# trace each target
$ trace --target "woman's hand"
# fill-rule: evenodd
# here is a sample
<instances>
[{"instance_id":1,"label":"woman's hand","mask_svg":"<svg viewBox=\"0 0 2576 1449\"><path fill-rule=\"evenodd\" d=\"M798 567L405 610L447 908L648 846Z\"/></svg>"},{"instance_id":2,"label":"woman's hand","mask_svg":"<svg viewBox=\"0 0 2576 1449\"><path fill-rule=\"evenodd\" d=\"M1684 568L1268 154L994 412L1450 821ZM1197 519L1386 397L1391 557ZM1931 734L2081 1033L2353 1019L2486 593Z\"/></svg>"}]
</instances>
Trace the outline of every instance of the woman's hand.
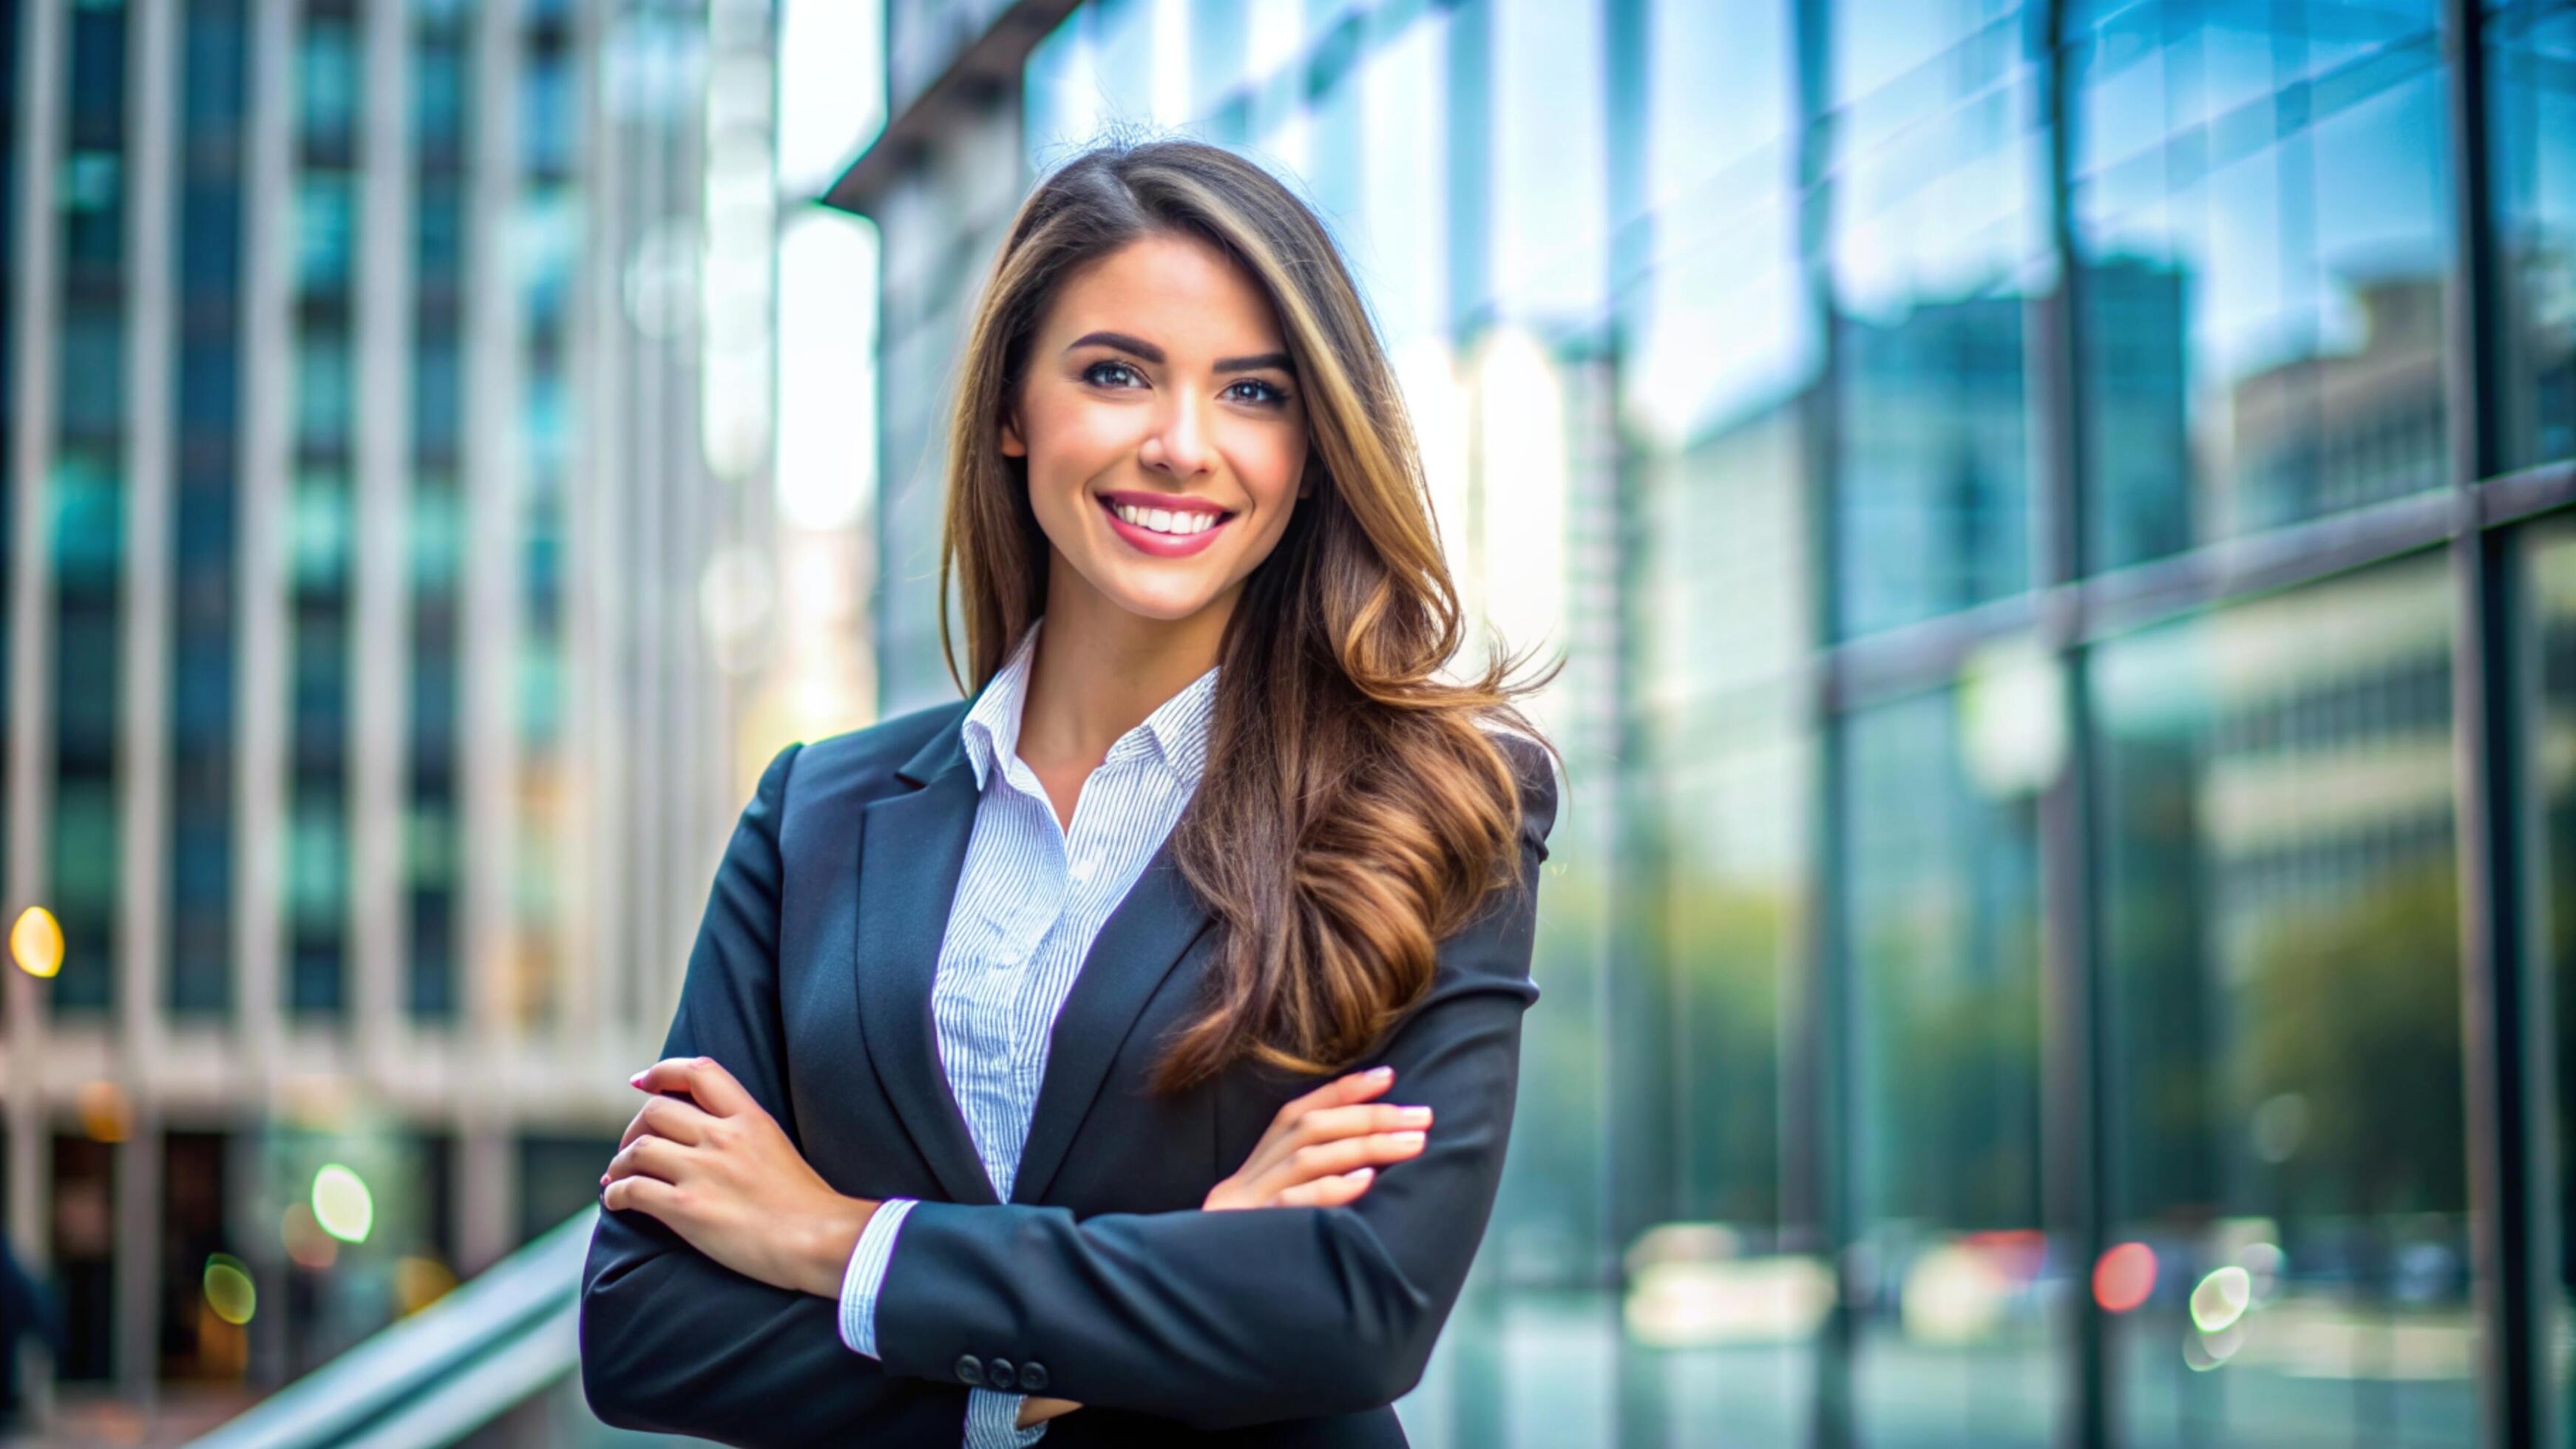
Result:
<instances>
[{"instance_id":1,"label":"woman's hand","mask_svg":"<svg viewBox=\"0 0 2576 1449\"><path fill-rule=\"evenodd\" d=\"M1432 1116L1431 1108L1368 1102L1392 1084L1392 1067L1342 1076L1284 1105L1241 1168L1210 1191L1202 1207L1208 1210L1272 1207L1337 1206L1354 1201L1368 1189L1376 1169L1420 1154Z\"/></svg>"},{"instance_id":2,"label":"woman's hand","mask_svg":"<svg viewBox=\"0 0 2576 1449\"><path fill-rule=\"evenodd\" d=\"M701 1253L748 1278L834 1300L861 1229L878 1204L839 1195L814 1172L776 1122L726 1070L708 1057L659 1061L630 1080L651 1096L630 1124L603 1179L602 1205L612 1210L641 1210L670 1226Z\"/></svg>"},{"instance_id":3,"label":"woman's hand","mask_svg":"<svg viewBox=\"0 0 2576 1449\"><path fill-rule=\"evenodd\" d=\"M1392 1068L1342 1076L1283 1106L1240 1170L1210 1191L1202 1206L1206 1210L1342 1205L1357 1199L1370 1186L1376 1167L1419 1155L1432 1117L1431 1108L1368 1103L1392 1084ZM1016 1424L1023 1429L1081 1407L1076 1401L1034 1396L1025 1399Z\"/></svg>"}]
</instances>

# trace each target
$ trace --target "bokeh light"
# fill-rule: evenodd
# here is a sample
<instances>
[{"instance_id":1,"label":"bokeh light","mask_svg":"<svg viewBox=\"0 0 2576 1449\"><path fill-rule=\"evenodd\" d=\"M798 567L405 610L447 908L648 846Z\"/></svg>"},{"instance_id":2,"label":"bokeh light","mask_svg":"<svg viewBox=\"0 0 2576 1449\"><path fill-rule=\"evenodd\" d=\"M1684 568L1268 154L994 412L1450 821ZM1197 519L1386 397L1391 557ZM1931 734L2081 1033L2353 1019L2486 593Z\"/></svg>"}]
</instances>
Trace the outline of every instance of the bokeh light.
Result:
<instances>
[{"instance_id":1,"label":"bokeh light","mask_svg":"<svg viewBox=\"0 0 2576 1449\"><path fill-rule=\"evenodd\" d=\"M64 938L58 922L51 912L42 906L30 906L24 910L13 925L10 941L11 953L19 969L36 978L52 978L59 972L64 956Z\"/></svg>"},{"instance_id":2,"label":"bokeh light","mask_svg":"<svg viewBox=\"0 0 2576 1449\"><path fill-rule=\"evenodd\" d=\"M2195 1287L2190 1300L2190 1312L2193 1322L2203 1333L2216 1334L2232 1326L2241 1318L2252 1299L2250 1276L2243 1267L2231 1264L2214 1270Z\"/></svg>"},{"instance_id":3,"label":"bokeh light","mask_svg":"<svg viewBox=\"0 0 2576 1449\"><path fill-rule=\"evenodd\" d=\"M289 1258L299 1266L316 1272L331 1267L338 1258L338 1242L321 1228L308 1204L299 1201L286 1208L281 1227L281 1236Z\"/></svg>"},{"instance_id":4,"label":"bokeh light","mask_svg":"<svg viewBox=\"0 0 2576 1449\"><path fill-rule=\"evenodd\" d=\"M95 1079L81 1085L77 1095L77 1109L85 1133L91 1140L104 1143L118 1143L126 1140L130 1129L130 1114L124 1094L114 1081Z\"/></svg>"},{"instance_id":5,"label":"bokeh light","mask_svg":"<svg viewBox=\"0 0 2576 1449\"><path fill-rule=\"evenodd\" d=\"M239 1259L227 1254L215 1253L208 1258L203 1274L203 1293L211 1311L226 1323L238 1326L249 1323L256 1310L256 1288L248 1269Z\"/></svg>"},{"instance_id":6,"label":"bokeh light","mask_svg":"<svg viewBox=\"0 0 2576 1449\"><path fill-rule=\"evenodd\" d=\"M311 1208L314 1220L331 1236L347 1243L363 1243L371 1230L373 1218L372 1196L366 1184L353 1169L338 1163L325 1164L316 1174L311 1191Z\"/></svg>"},{"instance_id":7,"label":"bokeh light","mask_svg":"<svg viewBox=\"0 0 2576 1449\"><path fill-rule=\"evenodd\" d=\"M2108 1313L2128 1313L2142 1304L2151 1296L2157 1278L2157 1261L2151 1248L2141 1242L2127 1242L2115 1246L2103 1253L2097 1263L2093 1277L2093 1289L2098 1304Z\"/></svg>"},{"instance_id":8,"label":"bokeh light","mask_svg":"<svg viewBox=\"0 0 2576 1449\"><path fill-rule=\"evenodd\" d=\"M394 1272L395 1293L399 1311L406 1315L417 1312L435 1302L457 1286L457 1276L448 1265L434 1257L411 1255L398 1260Z\"/></svg>"}]
</instances>

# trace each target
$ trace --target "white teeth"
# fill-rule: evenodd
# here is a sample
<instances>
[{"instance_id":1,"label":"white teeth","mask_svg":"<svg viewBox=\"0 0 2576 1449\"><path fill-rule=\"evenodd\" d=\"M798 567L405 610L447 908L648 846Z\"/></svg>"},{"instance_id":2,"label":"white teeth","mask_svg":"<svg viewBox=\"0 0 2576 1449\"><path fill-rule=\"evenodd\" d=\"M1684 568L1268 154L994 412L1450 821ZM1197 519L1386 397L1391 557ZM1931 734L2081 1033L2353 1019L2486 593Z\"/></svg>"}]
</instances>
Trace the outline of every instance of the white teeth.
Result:
<instances>
[{"instance_id":1,"label":"white teeth","mask_svg":"<svg viewBox=\"0 0 2576 1449\"><path fill-rule=\"evenodd\" d=\"M1213 527L1219 521L1220 515L1192 510L1174 510L1142 507L1130 504L1117 504L1113 511L1122 521L1160 533L1178 536L1189 536Z\"/></svg>"}]
</instances>

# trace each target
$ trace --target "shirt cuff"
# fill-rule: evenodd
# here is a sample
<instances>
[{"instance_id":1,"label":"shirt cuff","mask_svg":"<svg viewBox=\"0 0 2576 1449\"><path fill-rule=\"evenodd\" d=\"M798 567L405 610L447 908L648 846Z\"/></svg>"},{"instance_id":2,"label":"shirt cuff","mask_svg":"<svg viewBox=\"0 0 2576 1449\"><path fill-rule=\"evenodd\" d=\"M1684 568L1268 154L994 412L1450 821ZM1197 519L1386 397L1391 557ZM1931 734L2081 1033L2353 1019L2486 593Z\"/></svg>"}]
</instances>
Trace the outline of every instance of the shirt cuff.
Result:
<instances>
[{"instance_id":1,"label":"shirt cuff","mask_svg":"<svg viewBox=\"0 0 2576 1449\"><path fill-rule=\"evenodd\" d=\"M978 1388L969 1390L964 1439L965 1449L1026 1449L1044 1435L1049 1424L1042 1422L1023 1430L1015 1425L1026 1395Z\"/></svg>"},{"instance_id":2,"label":"shirt cuff","mask_svg":"<svg viewBox=\"0 0 2576 1449\"><path fill-rule=\"evenodd\" d=\"M877 1358L875 1309L898 1231L916 1200L896 1198L883 1201L863 1228L846 1269L840 1296L839 1326L841 1339L849 1349L870 1358Z\"/></svg>"}]
</instances>

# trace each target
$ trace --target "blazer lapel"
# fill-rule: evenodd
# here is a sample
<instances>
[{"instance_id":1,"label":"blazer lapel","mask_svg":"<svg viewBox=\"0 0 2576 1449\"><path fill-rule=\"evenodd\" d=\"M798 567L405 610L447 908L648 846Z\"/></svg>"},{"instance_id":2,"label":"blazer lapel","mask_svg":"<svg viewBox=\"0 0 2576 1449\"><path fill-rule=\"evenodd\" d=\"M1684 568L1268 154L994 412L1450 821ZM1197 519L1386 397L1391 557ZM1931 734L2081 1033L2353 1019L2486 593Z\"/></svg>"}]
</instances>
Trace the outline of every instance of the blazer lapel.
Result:
<instances>
[{"instance_id":1,"label":"blazer lapel","mask_svg":"<svg viewBox=\"0 0 2576 1449\"><path fill-rule=\"evenodd\" d=\"M874 801L863 809L854 954L862 1032L885 1092L950 1199L961 1204L993 1204L998 1200L946 1078L938 1052L931 1000L936 968L978 801L975 778L956 726L941 729L898 773L922 788Z\"/></svg>"},{"instance_id":2,"label":"blazer lapel","mask_svg":"<svg viewBox=\"0 0 2576 1449\"><path fill-rule=\"evenodd\" d=\"M1215 920L1181 876L1167 837L1098 934L1053 1025L1048 1057L1022 1160L1013 1183L1013 1203L1040 1201L1061 1165L1073 1136L1098 1096L1113 1061L1151 997L1194 942Z\"/></svg>"}]
</instances>

